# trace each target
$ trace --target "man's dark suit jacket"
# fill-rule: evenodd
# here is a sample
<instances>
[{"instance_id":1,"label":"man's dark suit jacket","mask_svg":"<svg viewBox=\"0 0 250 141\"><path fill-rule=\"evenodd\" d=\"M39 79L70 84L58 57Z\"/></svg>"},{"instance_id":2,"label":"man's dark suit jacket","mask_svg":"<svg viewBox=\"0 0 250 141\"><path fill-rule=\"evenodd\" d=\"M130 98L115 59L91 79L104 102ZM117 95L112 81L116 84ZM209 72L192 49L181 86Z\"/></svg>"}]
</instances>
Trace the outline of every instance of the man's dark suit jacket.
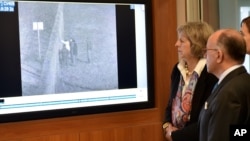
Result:
<instances>
[{"instance_id":1,"label":"man's dark suit jacket","mask_svg":"<svg viewBox=\"0 0 250 141\"><path fill-rule=\"evenodd\" d=\"M245 68L241 67L234 70L227 75L218 86L208 99L206 103L207 103L205 108L205 104L200 114L200 121L199 119L200 127L200 141L229 141L229 128L231 124L250 124L250 77Z\"/></svg>"},{"instance_id":2,"label":"man's dark suit jacket","mask_svg":"<svg viewBox=\"0 0 250 141\"><path fill-rule=\"evenodd\" d=\"M190 121L184 126L186 127L190 125L190 124L197 123L200 111L206 99L207 99L211 92L215 84L217 83L218 79L213 75L207 72L207 70L206 66L205 66L201 73L200 77L198 79L195 90L193 94L192 104L190 116ZM180 79L180 75L181 75L179 70L177 67L177 63L172 70L171 79L171 91L168 105L167 106L165 113L165 122L171 122L172 120L172 116L171 118L172 112L172 102L173 98L175 98L177 92ZM172 137L173 141L180 141L187 140L198 141L198 129L191 129L193 128L197 128L197 126L192 127L190 126L189 128L185 128L172 132ZM193 132L196 131L197 131L197 132Z\"/></svg>"}]
</instances>

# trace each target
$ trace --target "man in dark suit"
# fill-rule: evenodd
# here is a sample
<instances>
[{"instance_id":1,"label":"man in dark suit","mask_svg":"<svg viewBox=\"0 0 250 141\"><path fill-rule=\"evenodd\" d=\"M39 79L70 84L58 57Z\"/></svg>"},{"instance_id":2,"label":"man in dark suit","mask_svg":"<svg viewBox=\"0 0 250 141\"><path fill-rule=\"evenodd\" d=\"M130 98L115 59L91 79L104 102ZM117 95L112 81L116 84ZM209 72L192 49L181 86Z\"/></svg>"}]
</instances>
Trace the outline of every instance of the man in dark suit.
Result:
<instances>
[{"instance_id":1,"label":"man in dark suit","mask_svg":"<svg viewBox=\"0 0 250 141\"><path fill-rule=\"evenodd\" d=\"M231 29L223 29L217 31L211 35L208 41L206 49L207 67L208 72L212 73L219 79L218 86L214 89L212 93L205 103L202 109L200 114L199 121L200 141L229 141L230 134L229 130L231 125L250 124L250 77L245 68L242 64L243 64L245 58L246 50L246 44L242 36L238 31Z\"/></svg>"}]
</instances>

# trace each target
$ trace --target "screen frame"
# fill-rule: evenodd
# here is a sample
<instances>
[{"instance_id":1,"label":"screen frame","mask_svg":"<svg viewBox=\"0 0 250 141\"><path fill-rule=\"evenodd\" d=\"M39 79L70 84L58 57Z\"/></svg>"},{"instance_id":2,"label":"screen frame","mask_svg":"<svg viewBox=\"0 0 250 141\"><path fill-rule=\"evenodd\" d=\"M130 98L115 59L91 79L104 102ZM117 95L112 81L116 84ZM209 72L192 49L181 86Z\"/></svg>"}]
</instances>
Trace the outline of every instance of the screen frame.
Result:
<instances>
[{"instance_id":1,"label":"screen frame","mask_svg":"<svg viewBox=\"0 0 250 141\"><path fill-rule=\"evenodd\" d=\"M145 4L145 13L146 26L145 24L146 30L146 43L147 63L148 95L148 101L144 102L127 103L121 104L106 105L98 106L84 107L64 109L60 109L44 111L28 112L24 113L20 113L6 114L0 115L0 123L12 122L43 119L53 118L73 116L82 115L95 114L126 111L145 109L154 108L155 104L155 99L154 92L155 94L154 83L154 61L153 40L153 36L152 13L152 4L150 0L94 0L61 0L59 1L54 1L57 2L85 2L94 3L123 3L127 4L131 3L136 4ZM45 1L47 0L42 0Z\"/></svg>"}]
</instances>

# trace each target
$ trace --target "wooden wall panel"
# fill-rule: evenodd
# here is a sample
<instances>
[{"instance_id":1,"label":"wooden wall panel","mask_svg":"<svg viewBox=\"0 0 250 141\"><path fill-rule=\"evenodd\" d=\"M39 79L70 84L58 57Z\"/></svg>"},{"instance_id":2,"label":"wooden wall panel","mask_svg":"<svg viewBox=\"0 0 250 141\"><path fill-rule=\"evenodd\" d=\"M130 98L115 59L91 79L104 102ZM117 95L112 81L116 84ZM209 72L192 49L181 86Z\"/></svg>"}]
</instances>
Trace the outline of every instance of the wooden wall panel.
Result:
<instances>
[{"instance_id":1,"label":"wooden wall panel","mask_svg":"<svg viewBox=\"0 0 250 141\"><path fill-rule=\"evenodd\" d=\"M22 141L20 140L3 140L6 141Z\"/></svg>"},{"instance_id":2,"label":"wooden wall panel","mask_svg":"<svg viewBox=\"0 0 250 141\"><path fill-rule=\"evenodd\" d=\"M173 66L177 61L177 51L174 46L176 39L176 27L177 23L176 18L176 0L152 0L153 6L153 25L154 29L153 33L154 41L154 60L155 64L154 68L155 72L155 101L156 103L155 108L140 110L129 111L109 113L98 114L78 116L49 119L29 121L8 123L0 123L0 141L75 141L163 141L164 139L161 126L165 108L168 98L170 75Z\"/></svg>"},{"instance_id":3,"label":"wooden wall panel","mask_svg":"<svg viewBox=\"0 0 250 141\"><path fill-rule=\"evenodd\" d=\"M20 140L23 141L79 141L79 134L77 133L70 133L72 134L64 133L66 134L52 135L48 136L36 137L27 138Z\"/></svg>"},{"instance_id":4,"label":"wooden wall panel","mask_svg":"<svg viewBox=\"0 0 250 141\"><path fill-rule=\"evenodd\" d=\"M111 141L115 141L115 136L114 129L108 129L102 130L104 129L101 129L97 130L87 132L81 133L80 134L80 141L105 141L109 140Z\"/></svg>"},{"instance_id":5,"label":"wooden wall panel","mask_svg":"<svg viewBox=\"0 0 250 141\"><path fill-rule=\"evenodd\" d=\"M159 113L161 118L163 118L164 114L164 110L167 104L167 101L169 96L170 88L169 90L170 82L170 76L172 69L173 65L178 61L177 52L177 48L175 47L175 43L177 39L177 35L176 30L177 26L176 5L176 0L154 0L154 35L155 40L154 44L155 52L155 90L157 107L159 108L161 112Z\"/></svg>"},{"instance_id":6,"label":"wooden wall panel","mask_svg":"<svg viewBox=\"0 0 250 141\"><path fill-rule=\"evenodd\" d=\"M161 138L157 137L157 133L161 133L163 131L159 127L160 124L155 124L147 125L148 124L144 125L135 126L127 127L121 127L103 130L103 129L93 131L89 131L80 133L80 141L143 141L147 140L152 141L156 141L154 140L160 141L160 139Z\"/></svg>"}]
</instances>

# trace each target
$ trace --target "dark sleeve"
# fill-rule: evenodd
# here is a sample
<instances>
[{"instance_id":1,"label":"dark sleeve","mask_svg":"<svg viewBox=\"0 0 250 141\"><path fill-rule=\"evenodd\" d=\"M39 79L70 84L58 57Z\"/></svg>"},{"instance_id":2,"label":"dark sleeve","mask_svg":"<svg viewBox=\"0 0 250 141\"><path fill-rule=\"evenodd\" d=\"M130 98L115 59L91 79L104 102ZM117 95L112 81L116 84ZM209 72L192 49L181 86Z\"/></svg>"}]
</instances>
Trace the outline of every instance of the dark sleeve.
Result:
<instances>
[{"instance_id":1,"label":"dark sleeve","mask_svg":"<svg viewBox=\"0 0 250 141\"><path fill-rule=\"evenodd\" d=\"M172 132L171 136L173 141L182 141L187 139L191 141L198 141L199 139L199 133L198 126L198 122L194 122L196 123L191 124L188 126L187 126L181 130L177 130L173 132Z\"/></svg>"},{"instance_id":2,"label":"dark sleeve","mask_svg":"<svg viewBox=\"0 0 250 141\"><path fill-rule=\"evenodd\" d=\"M180 72L177 67L178 62L173 68L171 75L170 90L170 94L168 95L170 95L167 106L166 107L165 111L165 115L164 122L163 123L167 122L171 122L172 101L176 94L177 90L180 77Z\"/></svg>"},{"instance_id":3,"label":"dark sleeve","mask_svg":"<svg viewBox=\"0 0 250 141\"><path fill-rule=\"evenodd\" d=\"M189 122L187 122L186 126L193 123L193 122L197 122L199 115L200 112L202 107L203 107L205 102L210 95L212 90L214 86L217 82L218 80L214 75L207 72L207 68L205 67L202 72L200 77L199 78L197 83L196 86L194 94L192 101L192 104L191 117Z\"/></svg>"}]
</instances>

